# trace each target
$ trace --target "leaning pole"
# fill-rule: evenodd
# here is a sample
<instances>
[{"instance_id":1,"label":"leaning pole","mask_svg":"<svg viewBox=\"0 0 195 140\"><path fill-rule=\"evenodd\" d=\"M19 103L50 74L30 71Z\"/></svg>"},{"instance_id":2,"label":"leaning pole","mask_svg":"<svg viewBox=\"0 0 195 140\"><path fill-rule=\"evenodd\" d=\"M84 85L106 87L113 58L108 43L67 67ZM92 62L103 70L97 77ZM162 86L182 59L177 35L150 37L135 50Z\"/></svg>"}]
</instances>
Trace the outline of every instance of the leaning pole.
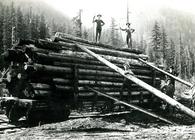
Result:
<instances>
[{"instance_id":1,"label":"leaning pole","mask_svg":"<svg viewBox=\"0 0 195 140\"><path fill-rule=\"evenodd\" d=\"M151 64L146 61L145 61L141 58L138 59L138 60L151 67L158 71L162 72L163 73L166 75L167 75L179 82L189 87L192 87L194 85L192 84L191 83L184 80L169 73Z\"/></svg>"}]
</instances>

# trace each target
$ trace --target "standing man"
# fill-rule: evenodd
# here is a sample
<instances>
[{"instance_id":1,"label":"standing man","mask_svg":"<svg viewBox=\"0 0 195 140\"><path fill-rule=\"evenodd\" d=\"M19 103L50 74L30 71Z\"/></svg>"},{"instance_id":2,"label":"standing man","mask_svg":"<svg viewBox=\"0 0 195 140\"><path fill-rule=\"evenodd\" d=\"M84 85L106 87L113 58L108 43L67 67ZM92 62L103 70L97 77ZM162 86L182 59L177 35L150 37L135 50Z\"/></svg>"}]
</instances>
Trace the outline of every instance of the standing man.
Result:
<instances>
[{"instance_id":1,"label":"standing man","mask_svg":"<svg viewBox=\"0 0 195 140\"><path fill-rule=\"evenodd\" d=\"M132 34L135 30L136 29L131 29L130 25L132 24L130 23L126 23L126 27L127 26L125 29L119 28L123 31L126 31L127 35L126 36L126 42L128 46L128 48L131 48L132 50Z\"/></svg>"},{"instance_id":2,"label":"standing man","mask_svg":"<svg viewBox=\"0 0 195 140\"><path fill-rule=\"evenodd\" d=\"M166 77L165 82L166 82L164 86L162 88L162 92L166 94L167 95L172 98L174 97L175 87L175 79L171 77L167 76ZM175 71L174 66L170 66L168 72L173 75L176 76L178 76L178 74L176 70ZM174 110L174 108L168 104L167 105L166 109L167 107L167 112L170 114L172 114Z\"/></svg>"},{"instance_id":3,"label":"standing man","mask_svg":"<svg viewBox=\"0 0 195 140\"><path fill-rule=\"evenodd\" d=\"M178 72L175 70L174 66L170 66L169 69L169 71L168 72L173 75L176 76L178 76ZM170 80L170 85L174 86L173 87L173 93L171 94L174 94L175 90L175 79L170 77L168 77L167 80Z\"/></svg>"},{"instance_id":4,"label":"standing man","mask_svg":"<svg viewBox=\"0 0 195 140\"><path fill-rule=\"evenodd\" d=\"M97 18L96 20L94 15L93 19L93 23L97 22L96 23L96 42L98 42L99 43L101 35L102 27L103 26L106 24L101 20L102 15L100 13L99 15L98 13Z\"/></svg>"}]
</instances>

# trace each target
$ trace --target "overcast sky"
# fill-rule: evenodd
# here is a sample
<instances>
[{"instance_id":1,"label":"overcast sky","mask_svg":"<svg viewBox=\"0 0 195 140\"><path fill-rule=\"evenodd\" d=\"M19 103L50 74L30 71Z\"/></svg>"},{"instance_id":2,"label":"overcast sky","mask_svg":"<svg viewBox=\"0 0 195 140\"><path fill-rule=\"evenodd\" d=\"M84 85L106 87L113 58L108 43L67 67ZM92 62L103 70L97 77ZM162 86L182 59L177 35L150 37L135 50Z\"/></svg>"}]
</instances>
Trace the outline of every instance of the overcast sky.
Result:
<instances>
[{"instance_id":1,"label":"overcast sky","mask_svg":"<svg viewBox=\"0 0 195 140\"><path fill-rule=\"evenodd\" d=\"M120 25L126 22L126 9L127 0L43 0L46 2L50 5L54 7L56 9L70 17L75 17L78 13L79 9L83 9L82 18L83 24L88 27L92 26L92 20L93 16L99 14L99 13L103 15L103 19L106 23L110 22L111 17L114 17L116 20L118 25ZM195 0L128 0L130 12L131 12L130 17L133 21L135 17L136 19L135 15L138 15L144 12L146 12L149 14L153 14L159 9L163 7L168 7L179 10L195 14ZM108 23L107 26L108 28Z\"/></svg>"}]
</instances>

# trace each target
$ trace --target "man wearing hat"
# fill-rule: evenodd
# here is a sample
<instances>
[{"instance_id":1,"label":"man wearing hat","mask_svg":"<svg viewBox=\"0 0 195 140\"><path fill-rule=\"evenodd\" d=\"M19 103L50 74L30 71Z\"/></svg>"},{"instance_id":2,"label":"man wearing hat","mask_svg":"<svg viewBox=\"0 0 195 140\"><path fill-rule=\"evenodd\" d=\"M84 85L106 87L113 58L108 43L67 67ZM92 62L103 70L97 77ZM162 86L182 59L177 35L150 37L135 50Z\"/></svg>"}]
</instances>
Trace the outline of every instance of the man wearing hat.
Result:
<instances>
[{"instance_id":1,"label":"man wearing hat","mask_svg":"<svg viewBox=\"0 0 195 140\"><path fill-rule=\"evenodd\" d=\"M97 22L96 23L96 42L99 42L100 40L101 35L102 27L105 23L101 20L102 15L100 13L99 15L98 13L97 18L96 20L94 15L93 19L93 23Z\"/></svg>"},{"instance_id":2,"label":"man wearing hat","mask_svg":"<svg viewBox=\"0 0 195 140\"><path fill-rule=\"evenodd\" d=\"M122 31L126 31L127 35L126 36L126 42L128 46L128 48L131 48L132 50L132 36L131 38L133 31L134 33L135 29L131 29L130 25L132 24L130 23L126 23L127 28L124 29L120 28Z\"/></svg>"},{"instance_id":3,"label":"man wearing hat","mask_svg":"<svg viewBox=\"0 0 195 140\"><path fill-rule=\"evenodd\" d=\"M169 97L173 98L175 90L175 79L171 77L167 76L166 75L165 83L161 88L162 92L169 96ZM169 73L175 76L178 76L178 74L176 70L175 71L174 66L170 66L168 70ZM166 106L168 113L172 114L174 109L168 104L167 103L167 108Z\"/></svg>"}]
</instances>

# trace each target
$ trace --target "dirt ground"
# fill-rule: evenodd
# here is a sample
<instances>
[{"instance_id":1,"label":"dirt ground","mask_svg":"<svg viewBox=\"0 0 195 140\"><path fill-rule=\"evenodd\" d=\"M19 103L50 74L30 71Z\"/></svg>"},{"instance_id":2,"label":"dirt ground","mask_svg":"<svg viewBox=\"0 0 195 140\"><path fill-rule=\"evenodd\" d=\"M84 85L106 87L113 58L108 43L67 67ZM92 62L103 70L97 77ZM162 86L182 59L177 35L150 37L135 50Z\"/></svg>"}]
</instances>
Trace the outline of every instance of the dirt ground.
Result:
<instances>
[{"instance_id":1,"label":"dirt ground","mask_svg":"<svg viewBox=\"0 0 195 140\"><path fill-rule=\"evenodd\" d=\"M145 120L141 120L132 121L132 117L131 115L127 117L127 113L126 116L114 116L101 118L82 118L72 119L62 122L49 124L45 124L38 126L18 131L10 134L5 131L4 134L1 134L0 137L1 140L5 139L8 140L42 140L51 139L62 140L60 139L67 140L67 139L74 140L94 140L92 139L99 140L107 140L130 139L135 140L139 139L144 140L166 140L164 139L173 140L190 140L188 139L195 140L195 125L168 125L153 119L153 121L148 121L146 117Z\"/></svg>"}]
</instances>

